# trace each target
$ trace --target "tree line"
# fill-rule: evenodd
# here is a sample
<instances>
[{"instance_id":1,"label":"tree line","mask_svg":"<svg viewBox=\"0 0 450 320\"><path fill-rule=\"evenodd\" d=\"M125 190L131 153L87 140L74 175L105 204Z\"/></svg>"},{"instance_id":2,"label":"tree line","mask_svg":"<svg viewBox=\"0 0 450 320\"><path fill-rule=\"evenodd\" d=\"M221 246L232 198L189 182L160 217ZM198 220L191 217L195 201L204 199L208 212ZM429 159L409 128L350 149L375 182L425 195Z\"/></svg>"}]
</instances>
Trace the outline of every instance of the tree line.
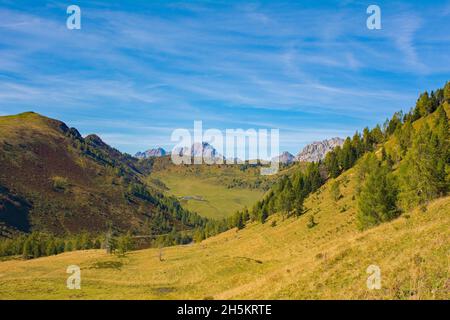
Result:
<instances>
[{"instance_id":1,"label":"tree line","mask_svg":"<svg viewBox=\"0 0 450 320\"><path fill-rule=\"evenodd\" d=\"M123 255L134 248L134 242L132 234L129 232L121 234L113 234L108 232L103 235L94 235L87 232L83 232L77 235L62 237L58 237L47 233L35 231L29 234L23 234L12 239L2 239L0 242L0 257L13 256L20 256L24 259L31 259L48 256L55 255L62 253L80 250L99 249L107 249L111 253L115 253L119 255Z\"/></svg>"},{"instance_id":2,"label":"tree line","mask_svg":"<svg viewBox=\"0 0 450 320\"><path fill-rule=\"evenodd\" d=\"M450 182L449 119L443 107L444 103L450 103L450 82L446 82L445 87L429 94L426 92L420 95L415 106L407 113L397 112L382 125L377 125L371 129L365 127L361 135L358 131L351 138L347 137L342 146L338 146L326 155L324 161L308 164L306 170L297 170L294 174L282 176L271 188L263 199L257 202L250 212L246 209L236 212L232 217L218 221L208 221L203 228L197 228L194 234L194 240L198 241L235 227L241 230L249 220L264 223L271 214L280 213L283 217L298 216L304 213L303 202L309 194L316 191L330 178L336 178L345 171L353 167L361 159L358 169L359 186L356 191L358 202L358 224L361 230L395 218L404 210L420 205L425 205L428 201L448 193ZM431 124L425 123L414 130L413 123L430 115L434 118ZM395 141L389 151L382 145L391 138ZM339 185L333 187L336 199L340 197Z\"/></svg>"}]
</instances>

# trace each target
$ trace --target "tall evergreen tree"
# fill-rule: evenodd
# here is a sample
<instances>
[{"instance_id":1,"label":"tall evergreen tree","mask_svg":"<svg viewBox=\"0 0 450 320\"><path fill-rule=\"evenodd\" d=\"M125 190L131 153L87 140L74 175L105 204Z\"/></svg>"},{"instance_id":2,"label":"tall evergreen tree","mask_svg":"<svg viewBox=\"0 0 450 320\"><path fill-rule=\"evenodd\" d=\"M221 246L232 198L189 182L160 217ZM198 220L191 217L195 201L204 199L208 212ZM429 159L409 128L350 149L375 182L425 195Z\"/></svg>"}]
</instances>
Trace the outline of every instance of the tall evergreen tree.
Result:
<instances>
[{"instance_id":1,"label":"tall evergreen tree","mask_svg":"<svg viewBox=\"0 0 450 320\"><path fill-rule=\"evenodd\" d=\"M327 169L328 173L331 178L336 178L340 173L339 163L335 152L333 151L331 151L326 154L324 162Z\"/></svg>"},{"instance_id":2,"label":"tall evergreen tree","mask_svg":"<svg viewBox=\"0 0 450 320\"><path fill-rule=\"evenodd\" d=\"M372 139L374 144L377 144L383 142L384 138L384 135L382 130L381 129L380 125L378 125L374 128L373 128L370 134L370 135Z\"/></svg>"},{"instance_id":3,"label":"tall evergreen tree","mask_svg":"<svg viewBox=\"0 0 450 320\"><path fill-rule=\"evenodd\" d=\"M402 203L405 208L409 208L419 204L423 204L439 195L443 184L441 173L439 167L439 156L440 152L439 147L439 140L436 135L432 132L428 124L426 123L421 126L414 139L412 147L407 152L404 162L400 168L401 186L401 195Z\"/></svg>"},{"instance_id":4,"label":"tall evergreen tree","mask_svg":"<svg viewBox=\"0 0 450 320\"><path fill-rule=\"evenodd\" d=\"M372 151L374 142L370 131L368 127L365 127L363 131L363 141L364 151Z\"/></svg>"},{"instance_id":5,"label":"tall evergreen tree","mask_svg":"<svg viewBox=\"0 0 450 320\"><path fill-rule=\"evenodd\" d=\"M378 165L368 174L359 196L358 203L358 212L357 216L359 228L364 229L374 226L382 222L388 221L398 216L399 212L396 205L398 191L396 182L392 174L387 167L378 163Z\"/></svg>"},{"instance_id":6,"label":"tall evergreen tree","mask_svg":"<svg viewBox=\"0 0 450 320\"><path fill-rule=\"evenodd\" d=\"M24 243L22 255L24 259L28 259L32 257L33 256L31 240L29 239L27 239Z\"/></svg>"},{"instance_id":7,"label":"tall evergreen tree","mask_svg":"<svg viewBox=\"0 0 450 320\"><path fill-rule=\"evenodd\" d=\"M351 168L356 160L356 155L351 142L350 138L348 137L345 141L342 147L342 148L339 161L341 166L343 170L347 170Z\"/></svg>"},{"instance_id":8,"label":"tall evergreen tree","mask_svg":"<svg viewBox=\"0 0 450 320\"><path fill-rule=\"evenodd\" d=\"M260 221L263 225L267 219L269 215L268 212L267 207L264 206L261 211L260 217Z\"/></svg>"},{"instance_id":9,"label":"tall evergreen tree","mask_svg":"<svg viewBox=\"0 0 450 320\"><path fill-rule=\"evenodd\" d=\"M448 81L445 86L443 92L443 96L444 100L448 102L449 104L450 102L450 81Z\"/></svg>"},{"instance_id":10,"label":"tall evergreen tree","mask_svg":"<svg viewBox=\"0 0 450 320\"><path fill-rule=\"evenodd\" d=\"M405 122L403 126L397 129L396 134L397 139L399 144L401 155L403 157L408 149L411 145L412 139L414 132L414 130L410 120L409 122L409 120Z\"/></svg>"}]
</instances>

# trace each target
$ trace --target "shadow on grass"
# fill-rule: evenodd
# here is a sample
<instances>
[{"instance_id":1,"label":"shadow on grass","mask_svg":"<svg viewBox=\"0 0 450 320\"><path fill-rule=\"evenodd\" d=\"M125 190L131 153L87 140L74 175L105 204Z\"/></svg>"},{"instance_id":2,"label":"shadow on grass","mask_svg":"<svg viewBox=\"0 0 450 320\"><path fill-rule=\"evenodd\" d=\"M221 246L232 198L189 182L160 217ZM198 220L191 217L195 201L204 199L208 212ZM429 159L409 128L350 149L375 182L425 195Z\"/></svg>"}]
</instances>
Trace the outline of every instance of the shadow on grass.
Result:
<instances>
[{"instance_id":1,"label":"shadow on grass","mask_svg":"<svg viewBox=\"0 0 450 320\"><path fill-rule=\"evenodd\" d=\"M90 269L110 269L121 270L121 268L123 265L123 263L119 261L100 261L102 262L97 262L90 266Z\"/></svg>"}]
</instances>

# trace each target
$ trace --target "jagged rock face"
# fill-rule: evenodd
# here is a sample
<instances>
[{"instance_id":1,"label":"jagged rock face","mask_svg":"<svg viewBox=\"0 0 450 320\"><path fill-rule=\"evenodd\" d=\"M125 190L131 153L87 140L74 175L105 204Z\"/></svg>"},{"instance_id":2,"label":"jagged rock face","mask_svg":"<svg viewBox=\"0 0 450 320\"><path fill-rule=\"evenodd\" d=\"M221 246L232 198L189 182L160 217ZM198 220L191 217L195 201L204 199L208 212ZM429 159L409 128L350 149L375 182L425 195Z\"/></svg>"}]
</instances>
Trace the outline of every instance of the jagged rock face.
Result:
<instances>
[{"instance_id":1,"label":"jagged rock face","mask_svg":"<svg viewBox=\"0 0 450 320\"><path fill-rule=\"evenodd\" d=\"M286 151L284 152L278 156L279 163L284 164L289 164L295 161L295 157L290 153Z\"/></svg>"},{"instance_id":2,"label":"jagged rock face","mask_svg":"<svg viewBox=\"0 0 450 320\"><path fill-rule=\"evenodd\" d=\"M342 146L345 140L338 137L330 139L311 143L304 148L296 157L296 161L307 162L317 162L324 159L326 154L331 151L337 146Z\"/></svg>"},{"instance_id":3,"label":"jagged rock face","mask_svg":"<svg viewBox=\"0 0 450 320\"><path fill-rule=\"evenodd\" d=\"M180 156L182 156L190 154L191 157L198 158L203 157L203 159L209 159L214 160L218 159L222 157L213 146L206 142L202 142L204 143L194 143L190 148L188 147L178 148L173 151L174 152Z\"/></svg>"},{"instance_id":4,"label":"jagged rock face","mask_svg":"<svg viewBox=\"0 0 450 320\"><path fill-rule=\"evenodd\" d=\"M167 154L165 150L162 148L153 148L155 149L150 149L146 151L142 152L137 152L135 155L136 158L144 158L157 157L161 157L166 155Z\"/></svg>"}]
</instances>

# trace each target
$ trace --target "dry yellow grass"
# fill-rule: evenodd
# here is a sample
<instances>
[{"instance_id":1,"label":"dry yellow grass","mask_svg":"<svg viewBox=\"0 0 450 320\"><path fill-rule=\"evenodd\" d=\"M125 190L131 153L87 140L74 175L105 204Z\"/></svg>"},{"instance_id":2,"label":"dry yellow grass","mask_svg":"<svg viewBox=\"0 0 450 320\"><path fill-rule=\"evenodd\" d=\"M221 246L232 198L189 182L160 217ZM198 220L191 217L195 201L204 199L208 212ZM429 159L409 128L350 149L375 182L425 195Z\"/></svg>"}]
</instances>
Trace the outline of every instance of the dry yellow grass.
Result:
<instances>
[{"instance_id":1,"label":"dry yellow grass","mask_svg":"<svg viewBox=\"0 0 450 320\"><path fill-rule=\"evenodd\" d=\"M306 201L308 212L300 218L283 220L278 216L274 216L265 224L251 224L241 231L231 230L198 244L165 248L162 255L164 260L159 262L159 250L153 249L131 252L124 258L106 255L103 251L96 250L67 253L56 256L27 261L10 261L0 262L0 299L202 299L208 297L219 299L376 299L449 299L450 197L439 199L431 203L426 212L415 210L393 221L363 232L357 231L355 224L355 207L353 169L340 177L343 198L336 202L331 199L328 183ZM82 272L81 290L70 290L66 288L66 267L72 264L80 265ZM381 268L382 286L381 290L368 290L366 286L366 268L373 263ZM311 229L307 227L308 217L313 214L318 225ZM275 227L271 226L272 220L278 221Z\"/></svg>"}]
</instances>

